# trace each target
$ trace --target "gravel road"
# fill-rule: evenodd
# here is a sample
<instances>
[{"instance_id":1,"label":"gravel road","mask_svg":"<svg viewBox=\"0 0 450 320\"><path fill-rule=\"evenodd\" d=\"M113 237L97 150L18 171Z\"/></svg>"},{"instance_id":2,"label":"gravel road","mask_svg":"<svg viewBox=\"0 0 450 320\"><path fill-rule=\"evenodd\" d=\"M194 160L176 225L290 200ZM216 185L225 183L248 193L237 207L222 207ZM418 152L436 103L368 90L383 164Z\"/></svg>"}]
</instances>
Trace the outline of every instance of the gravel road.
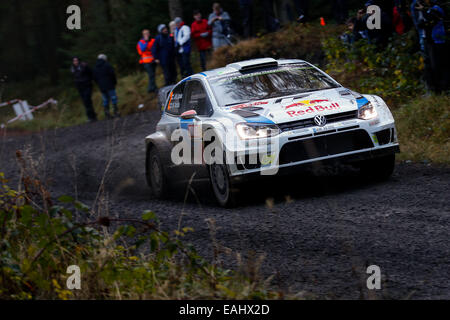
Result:
<instances>
[{"instance_id":1,"label":"gravel road","mask_svg":"<svg viewBox=\"0 0 450 320\"><path fill-rule=\"evenodd\" d=\"M273 276L273 284L291 292L305 292L316 297L345 299L374 298L450 299L450 168L423 164L399 163L391 180L382 184L363 182L349 172L340 172L327 176L308 176L283 178L275 187L265 185L249 187L247 198L239 208L230 210L217 207L211 199L212 193L205 184L195 185L196 196L190 196L187 202L183 201L185 190L180 188L174 191L172 199L165 201L150 199L144 176L144 137L154 131L159 117L159 112L144 112L112 121L106 121L30 135L0 135L0 169L16 184L19 173L15 152L19 150L33 158L36 169L42 178L47 180L55 197L64 194L74 195L87 204L97 203L103 214L124 217L138 217L146 208L157 212L164 230L176 230L182 213L182 225L196 229L188 238L204 256L211 258L215 242L253 261L264 256L261 273L265 277ZM380 266L383 276L382 290L369 292L365 285L367 265ZM235 254L221 255L224 265L233 267L236 263ZM212 240L210 222L215 221L215 241Z\"/></svg>"}]
</instances>

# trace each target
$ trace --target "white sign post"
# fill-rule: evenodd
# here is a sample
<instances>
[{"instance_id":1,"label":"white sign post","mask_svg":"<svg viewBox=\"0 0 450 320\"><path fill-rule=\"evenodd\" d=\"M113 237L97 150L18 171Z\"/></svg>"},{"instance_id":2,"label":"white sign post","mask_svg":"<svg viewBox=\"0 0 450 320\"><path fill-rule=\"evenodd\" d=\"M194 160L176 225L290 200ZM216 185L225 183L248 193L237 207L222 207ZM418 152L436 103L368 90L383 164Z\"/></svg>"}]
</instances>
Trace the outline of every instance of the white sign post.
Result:
<instances>
[{"instance_id":1,"label":"white sign post","mask_svg":"<svg viewBox=\"0 0 450 320\"><path fill-rule=\"evenodd\" d=\"M33 120L33 115L31 111L30 113L30 109L28 104L27 101L20 101L12 106L18 118L19 116L20 118L20 120L24 121L29 120Z\"/></svg>"}]
</instances>

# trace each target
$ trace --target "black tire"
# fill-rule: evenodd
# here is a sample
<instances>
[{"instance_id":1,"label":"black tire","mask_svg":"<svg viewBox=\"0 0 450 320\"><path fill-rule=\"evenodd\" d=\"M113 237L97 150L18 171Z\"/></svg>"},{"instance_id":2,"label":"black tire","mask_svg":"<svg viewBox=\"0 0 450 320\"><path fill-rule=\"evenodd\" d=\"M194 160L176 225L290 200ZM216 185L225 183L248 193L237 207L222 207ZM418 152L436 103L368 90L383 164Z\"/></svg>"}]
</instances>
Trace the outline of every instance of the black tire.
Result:
<instances>
[{"instance_id":1,"label":"black tire","mask_svg":"<svg viewBox=\"0 0 450 320\"><path fill-rule=\"evenodd\" d=\"M384 181L389 179L393 173L395 168L395 154L385 156L376 158L368 160L362 161L359 166L360 168L360 175L364 178L366 178L377 181Z\"/></svg>"},{"instance_id":2,"label":"black tire","mask_svg":"<svg viewBox=\"0 0 450 320\"><path fill-rule=\"evenodd\" d=\"M169 182L165 172L165 168L161 159L161 155L156 147L153 147L147 152L146 170L147 181L150 188L153 196L158 199L163 199L167 197L168 193L169 186Z\"/></svg>"},{"instance_id":3,"label":"black tire","mask_svg":"<svg viewBox=\"0 0 450 320\"><path fill-rule=\"evenodd\" d=\"M229 208L233 207L237 205L237 192L238 194L237 186L233 184L231 179L229 173L227 165L223 164L213 164L208 166L209 172L210 180L215 197L217 201L220 206Z\"/></svg>"}]
</instances>

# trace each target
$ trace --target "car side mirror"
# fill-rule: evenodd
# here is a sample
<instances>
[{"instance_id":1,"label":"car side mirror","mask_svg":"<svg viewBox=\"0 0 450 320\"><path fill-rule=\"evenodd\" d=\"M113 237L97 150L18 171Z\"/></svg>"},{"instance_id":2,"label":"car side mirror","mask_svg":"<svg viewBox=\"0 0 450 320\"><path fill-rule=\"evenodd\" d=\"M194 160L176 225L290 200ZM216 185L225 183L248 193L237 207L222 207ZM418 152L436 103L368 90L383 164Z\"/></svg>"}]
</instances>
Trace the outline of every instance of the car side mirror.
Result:
<instances>
[{"instance_id":1,"label":"car side mirror","mask_svg":"<svg viewBox=\"0 0 450 320\"><path fill-rule=\"evenodd\" d=\"M180 117L185 120L193 119L197 118L197 112L194 110L191 110L187 111L183 113L182 113Z\"/></svg>"}]
</instances>

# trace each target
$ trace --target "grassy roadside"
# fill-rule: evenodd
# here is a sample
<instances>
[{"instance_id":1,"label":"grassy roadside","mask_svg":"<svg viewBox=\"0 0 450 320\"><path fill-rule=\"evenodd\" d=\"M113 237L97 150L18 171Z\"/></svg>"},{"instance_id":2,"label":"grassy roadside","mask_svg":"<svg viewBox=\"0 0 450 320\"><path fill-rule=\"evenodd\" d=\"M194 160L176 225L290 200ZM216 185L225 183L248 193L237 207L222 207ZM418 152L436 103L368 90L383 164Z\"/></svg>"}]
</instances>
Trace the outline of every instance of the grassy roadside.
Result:
<instances>
[{"instance_id":1,"label":"grassy roadside","mask_svg":"<svg viewBox=\"0 0 450 320\"><path fill-rule=\"evenodd\" d=\"M85 123L87 120L82 102L69 74L66 74L66 79L56 86L52 86L47 79L39 79L23 83L0 84L0 101L19 98L28 101L30 105L36 106L51 97L58 101L58 105L54 107L45 108L35 113L35 119L32 121L17 121L7 126L8 130L29 132L73 126ZM150 110L154 110L158 108L157 95L147 93L148 78L146 73L142 71L138 71L125 75L119 76L116 89L119 100L119 110L122 115L127 115ZM101 93L95 84L92 98L95 110L100 120L104 119L104 110L102 106ZM0 124L6 123L6 121L15 117L12 108L5 108L0 110ZM200 72L199 52L193 51L191 59L193 68L196 72ZM164 87L164 79L161 67L158 66L156 73L156 83L159 88ZM182 80L179 74L177 79Z\"/></svg>"},{"instance_id":2,"label":"grassy roadside","mask_svg":"<svg viewBox=\"0 0 450 320\"><path fill-rule=\"evenodd\" d=\"M70 78L56 86L52 86L47 79L38 79L24 83L4 84L0 91L4 101L11 99L19 98L28 101L30 105L34 106L52 97L58 101L58 105L53 107L45 108L35 113L35 119L31 121L17 121L7 126L8 130L21 131L29 132L73 126L85 123L87 120L84 107L78 93L71 80L70 75L66 74ZM119 100L119 110L122 115L127 115L150 110L154 110L158 108L157 95L147 93L148 78L145 72L140 71L118 77L118 83L116 89ZM102 106L101 93L95 84L92 97L94 108L100 120L104 119L104 110ZM0 124L6 123L6 121L15 117L12 108L5 108L0 111ZM162 70L158 65L156 75L156 83L159 88L164 87L164 79ZM199 56L197 52L193 52L191 60L194 70L200 72ZM180 81L180 75L178 75Z\"/></svg>"},{"instance_id":3,"label":"grassy roadside","mask_svg":"<svg viewBox=\"0 0 450 320\"><path fill-rule=\"evenodd\" d=\"M404 160L421 161L448 164L450 163L450 97L444 95L438 96L419 97L411 100L393 109L394 116L396 120L397 127L402 150L399 159Z\"/></svg>"},{"instance_id":4,"label":"grassy roadside","mask_svg":"<svg viewBox=\"0 0 450 320\"><path fill-rule=\"evenodd\" d=\"M36 131L78 125L86 122L85 111L76 89L71 84L67 87L62 87L58 88L52 92L35 94L29 103L36 104L40 103L40 98L43 102L44 96L48 97L52 96L58 101L58 105L43 109L35 113L35 119L31 121L17 121L9 125L7 129L23 131ZM140 72L118 78L117 92L119 99L119 107L122 115L126 115L153 109L157 108L157 99L155 94L149 94L146 92L147 78L146 73ZM95 87L92 98L95 110L100 120L104 118L104 110L102 106L101 92ZM3 111L0 115L0 123L3 123L15 116L11 108L8 112ZM162 86L163 82L162 75L158 72L157 81L158 85ZM145 106L142 108L137 108L141 104Z\"/></svg>"}]
</instances>

